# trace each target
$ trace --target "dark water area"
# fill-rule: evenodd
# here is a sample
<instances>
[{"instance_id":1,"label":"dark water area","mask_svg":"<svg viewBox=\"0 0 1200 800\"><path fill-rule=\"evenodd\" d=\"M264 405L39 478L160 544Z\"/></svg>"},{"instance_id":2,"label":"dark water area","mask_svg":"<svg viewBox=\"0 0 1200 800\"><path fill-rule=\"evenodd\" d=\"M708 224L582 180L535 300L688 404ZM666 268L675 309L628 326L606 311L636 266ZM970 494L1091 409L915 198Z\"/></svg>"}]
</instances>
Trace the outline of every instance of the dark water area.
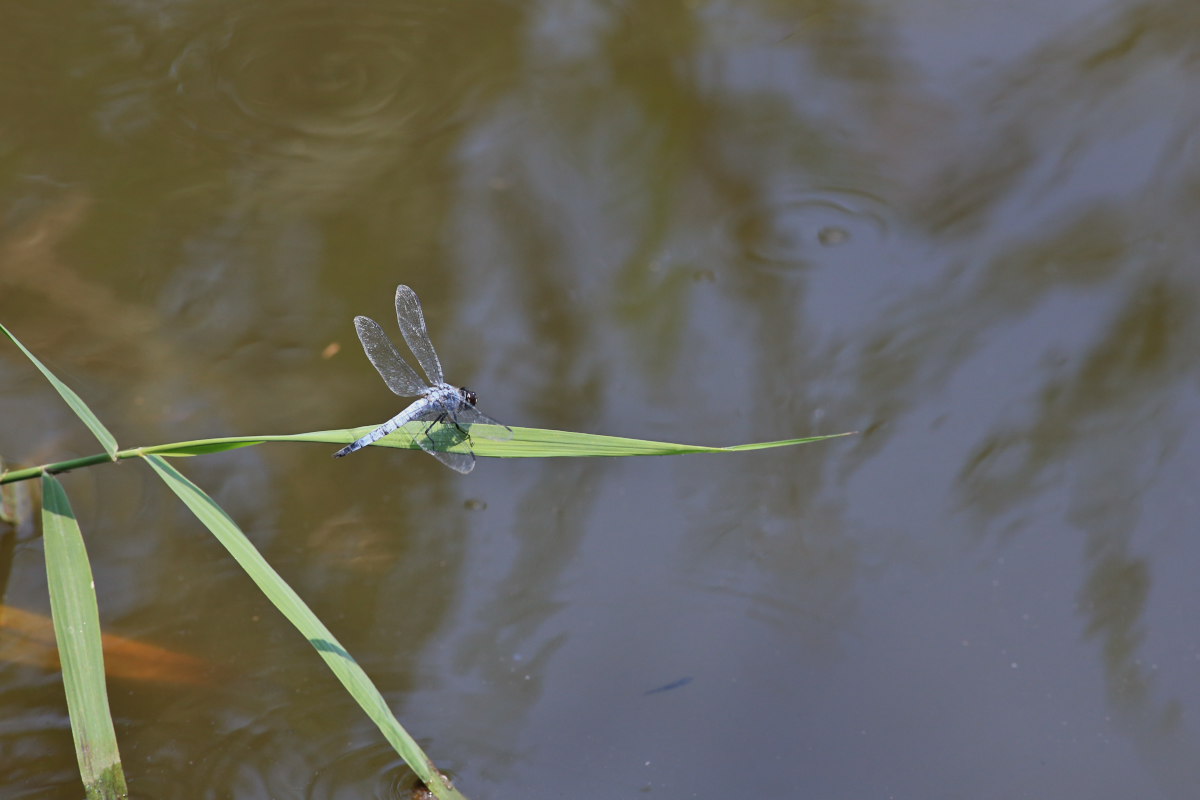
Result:
<instances>
[{"instance_id":1,"label":"dark water area","mask_svg":"<svg viewBox=\"0 0 1200 800\"><path fill-rule=\"evenodd\" d=\"M216 436L305 432L377 424L401 410L362 354L351 322L358 313L386 322L397 283L417 290L449 380L478 391L482 410L506 423L715 446L859 430L835 442L729 455L631 459L485 459L466 477L419 453L374 448L334 461L330 444L270 444L175 463L224 507L374 680L400 720L468 797L1191 798L1199 781L1200 642L1194 483L1200 463L1197 312L1200 240L1200 6L1187 2L313 3L285 3L41 3L10 6L0 36L0 320L86 400L126 447ZM105 632L205 664L202 673L109 674L110 699L132 796L150 798L402 798L412 782L402 763L312 650L145 465L130 462L64 474L90 553ZM0 623L0 798L81 797L59 672ZM100 449L22 354L0 347L0 455L12 466L61 461ZM0 604L48 615L42 542L33 525L0 530Z\"/></svg>"}]
</instances>

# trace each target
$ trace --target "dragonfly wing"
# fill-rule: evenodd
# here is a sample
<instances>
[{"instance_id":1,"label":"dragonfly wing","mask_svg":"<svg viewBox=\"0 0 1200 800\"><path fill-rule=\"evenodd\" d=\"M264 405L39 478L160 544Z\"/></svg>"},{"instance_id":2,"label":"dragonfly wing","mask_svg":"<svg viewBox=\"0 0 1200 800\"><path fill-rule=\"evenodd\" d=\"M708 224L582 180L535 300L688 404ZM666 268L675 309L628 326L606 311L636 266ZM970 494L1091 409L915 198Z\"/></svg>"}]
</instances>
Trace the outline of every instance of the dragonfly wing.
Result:
<instances>
[{"instance_id":1,"label":"dragonfly wing","mask_svg":"<svg viewBox=\"0 0 1200 800\"><path fill-rule=\"evenodd\" d=\"M429 338L421 304L416 292L404 284L397 287L395 300L398 323L405 340L430 382L435 385L443 382L442 366Z\"/></svg>"},{"instance_id":2,"label":"dragonfly wing","mask_svg":"<svg viewBox=\"0 0 1200 800\"><path fill-rule=\"evenodd\" d=\"M479 411L476 407L464 403L459 406L454 415L458 424L467 426L480 425L489 426L486 431L469 428L468 433L472 436L499 441L505 441L512 438L513 432L511 428Z\"/></svg>"},{"instance_id":3,"label":"dragonfly wing","mask_svg":"<svg viewBox=\"0 0 1200 800\"><path fill-rule=\"evenodd\" d=\"M414 418L425 426L415 430L413 437L420 447L443 464L458 472L465 474L470 472L475 468L476 458L470 447L470 439L465 430L458 427L454 422L451 410L441 403L435 403ZM460 445L466 441L466 451L449 451L448 448Z\"/></svg>"},{"instance_id":4,"label":"dragonfly wing","mask_svg":"<svg viewBox=\"0 0 1200 800\"><path fill-rule=\"evenodd\" d=\"M355 321L356 331L367 357L382 377L390 390L401 396L416 396L425 392L428 387L420 378L416 372L403 358L394 344L377 322L365 316L356 316Z\"/></svg>"},{"instance_id":5,"label":"dragonfly wing","mask_svg":"<svg viewBox=\"0 0 1200 800\"><path fill-rule=\"evenodd\" d=\"M473 453L455 452L449 452L423 448L428 453L434 457L446 466L460 473L465 474L470 473L474 468L476 463L476 459Z\"/></svg>"}]
</instances>

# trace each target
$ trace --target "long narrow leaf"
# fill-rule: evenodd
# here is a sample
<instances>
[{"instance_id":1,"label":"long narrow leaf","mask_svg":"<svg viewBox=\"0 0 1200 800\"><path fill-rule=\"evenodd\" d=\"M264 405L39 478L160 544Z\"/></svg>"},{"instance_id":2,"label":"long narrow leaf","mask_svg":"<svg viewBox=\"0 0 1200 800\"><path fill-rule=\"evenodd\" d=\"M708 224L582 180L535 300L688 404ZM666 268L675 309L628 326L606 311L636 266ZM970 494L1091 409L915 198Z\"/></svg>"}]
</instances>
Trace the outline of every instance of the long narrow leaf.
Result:
<instances>
[{"instance_id":1,"label":"long narrow leaf","mask_svg":"<svg viewBox=\"0 0 1200 800\"><path fill-rule=\"evenodd\" d=\"M115 438L78 395L71 388L61 381L16 338L6 327L0 324L0 330L12 340L43 374L80 419L94 434L110 457L115 457L118 447Z\"/></svg>"},{"instance_id":2,"label":"long narrow leaf","mask_svg":"<svg viewBox=\"0 0 1200 800\"><path fill-rule=\"evenodd\" d=\"M720 447L663 442L551 429L513 427L511 437L504 440L488 439L488 435L498 430L494 425L466 426L471 436L469 444L477 455L501 458L572 457L604 457L728 453L796 445L853 435L849 432ZM295 441L346 444L373 430L374 425L355 429L322 431L287 435L231 437L183 442L140 448L139 453L173 457L203 454L268 442ZM429 422L413 422L394 433L372 445L403 449L420 449L413 436L422 436ZM451 451L465 450L469 443L463 442L447 449Z\"/></svg>"},{"instance_id":3,"label":"long narrow leaf","mask_svg":"<svg viewBox=\"0 0 1200 800\"><path fill-rule=\"evenodd\" d=\"M849 432L720 447L671 443L548 429L514 427L508 440L492 440L487 438L491 426L473 425L472 446L478 456L508 458L662 456L670 455L731 453L804 444L853 435ZM0 473L0 485L38 477L44 473L57 473L105 462L152 455L179 457L209 454L271 442L308 442L343 444L351 442L373 429L369 426L356 429L322 431L284 435L258 435L204 439L121 450L114 455L93 455L72 460ZM395 433L380 440L373 445L403 449L419 449L413 437ZM428 423L412 423L404 429L407 433L421 435ZM447 449L461 452L467 445L461 443Z\"/></svg>"},{"instance_id":4,"label":"long narrow leaf","mask_svg":"<svg viewBox=\"0 0 1200 800\"><path fill-rule=\"evenodd\" d=\"M146 460L159 475L230 553L265 595L308 640L398 753L437 797L446 800L463 798L440 774L433 763L395 718L383 697L361 668L293 590L266 561L227 513L203 491L158 455L146 455Z\"/></svg>"},{"instance_id":5,"label":"long narrow leaf","mask_svg":"<svg viewBox=\"0 0 1200 800\"><path fill-rule=\"evenodd\" d=\"M51 475L43 475L43 535L51 606L73 736L82 778L89 800L128 797L107 697L98 610L91 570L81 533L61 483Z\"/></svg>"}]
</instances>

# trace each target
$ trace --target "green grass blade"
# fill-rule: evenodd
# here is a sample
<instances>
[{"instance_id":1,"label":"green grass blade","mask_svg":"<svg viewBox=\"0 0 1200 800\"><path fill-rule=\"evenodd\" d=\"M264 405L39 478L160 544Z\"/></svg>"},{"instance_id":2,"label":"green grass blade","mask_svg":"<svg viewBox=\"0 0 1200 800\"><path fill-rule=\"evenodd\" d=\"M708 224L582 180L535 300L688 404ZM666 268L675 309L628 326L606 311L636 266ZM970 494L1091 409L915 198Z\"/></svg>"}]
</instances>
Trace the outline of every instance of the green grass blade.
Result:
<instances>
[{"instance_id":1,"label":"green grass blade","mask_svg":"<svg viewBox=\"0 0 1200 800\"><path fill-rule=\"evenodd\" d=\"M98 610L92 575L81 532L61 483L51 475L43 475L43 536L53 622L57 639L70 720L81 775L88 800L128 797L107 697Z\"/></svg>"},{"instance_id":2,"label":"green grass blade","mask_svg":"<svg viewBox=\"0 0 1200 800\"><path fill-rule=\"evenodd\" d=\"M474 432L471 442L476 455L496 458L603 457L727 453L790 446L852 435L851 432L719 447L672 443L549 429L514 427L512 437L507 440L485 439L489 432L497 430L496 426L476 425L467 427ZM341 445L351 442L373 430L375 425L356 429L323 431L286 435L232 437L184 442L141 448L138 453L175 457L194 455L270 442L293 441L318 442ZM420 449L412 437L395 433L371 445L403 449ZM429 423L415 422L405 427L409 433L421 435ZM466 442L445 448L451 451L465 450Z\"/></svg>"},{"instance_id":3,"label":"green grass blade","mask_svg":"<svg viewBox=\"0 0 1200 800\"><path fill-rule=\"evenodd\" d=\"M201 455L227 451L260 444L266 441L285 440L290 437L231 438L213 439L146 447L140 449L138 455L159 455L176 457Z\"/></svg>"},{"instance_id":4,"label":"green grass blade","mask_svg":"<svg viewBox=\"0 0 1200 800\"><path fill-rule=\"evenodd\" d=\"M492 440L484 438L493 426L477 425L472 441L476 454L483 457L510 458L657 456L705 453L730 453L811 443L855 434L850 432L721 447L680 444L538 428L512 428L513 436L507 440ZM285 435L265 435L212 438L121 450L114 454L97 455L0 473L0 485L39 477L44 473L57 473L106 462L150 455L181 457L215 453L270 442L313 442L341 445L351 442L372 430L374 425L356 429L323 431ZM402 449L419 449L411 437L392 434L373 445ZM423 433L428 423L411 423L409 430L418 435ZM466 445L461 443L444 448L451 451L463 451Z\"/></svg>"},{"instance_id":5,"label":"green grass blade","mask_svg":"<svg viewBox=\"0 0 1200 800\"><path fill-rule=\"evenodd\" d=\"M0 330L11 339L42 373L86 426L92 431L110 457L115 457L118 447L116 440L85 403L71 388L61 381L16 338L6 327L0 324Z\"/></svg>"},{"instance_id":6,"label":"green grass blade","mask_svg":"<svg viewBox=\"0 0 1200 800\"><path fill-rule=\"evenodd\" d=\"M146 455L146 460L159 475L230 553L265 595L308 640L398 753L439 799L448 800L463 798L440 774L433 763L395 718L383 697L360 667L294 591L265 560L226 512L202 490L157 455Z\"/></svg>"},{"instance_id":7,"label":"green grass blade","mask_svg":"<svg viewBox=\"0 0 1200 800\"><path fill-rule=\"evenodd\" d=\"M706 446L664 442L548 429L513 427L513 438L506 440L487 440L487 429L495 426L472 426L478 433L472 436L471 445L478 456L510 458L539 457L607 457L729 453L750 450L791 446L850 435L850 432L730 446ZM392 445L388 436L379 443Z\"/></svg>"}]
</instances>

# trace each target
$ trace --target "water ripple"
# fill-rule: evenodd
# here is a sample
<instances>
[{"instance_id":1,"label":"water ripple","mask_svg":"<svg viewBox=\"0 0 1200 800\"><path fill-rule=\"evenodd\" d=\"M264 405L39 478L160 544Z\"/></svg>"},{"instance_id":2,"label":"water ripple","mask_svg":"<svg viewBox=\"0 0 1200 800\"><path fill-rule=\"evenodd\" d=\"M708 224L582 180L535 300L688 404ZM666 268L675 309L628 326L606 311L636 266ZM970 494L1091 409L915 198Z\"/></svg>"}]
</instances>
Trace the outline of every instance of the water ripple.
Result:
<instances>
[{"instance_id":1,"label":"water ripple","mask_svg":"<svg viewBox=\"0 0 1200 800\"><path fill-rule=\"evenodd\" d=\"M359 800L363 798L376 798L380 800L405 800L419 795L423 786L412 771L386 743L378 743L343 749L338 757L315 772L304 796L310 800Z\"/></svg>"},{"instance_id":2,"label":"water ripple","mask_svg":"<svg viewBox=\"0 0 1200 800\"><path fill-rule=\"evenodd\" d=\"M395 133L396 126L411 113L414 66L427 35L430 16L420 6L401 3L355 8L352 14L336 4L304 2L247 6L233 11L208 26L197 27L170 66L179 116L192 128L217 138L270 137L297 135L312 137L382 136Z\"/></svg>"},{"instance_id":3,"label":"water ripple","mask_svg":"<svg viewBox=\"0 0 1200 800\"><path fill-rule=\"evenodd\" d=\"M886 208L880 199L864 192L840 189L827 189L787 193L770 203L755 209L735 221L731 233L745 257L752 261L779 267L801 267L827 258L832 250L877 245L889 235Z\"/></svg>"},{"instance_id":4,"label":"water ripple","mask_svg":"<svg viewBox=\"0 0 1200 800\"><path fill-rule=\"evenodd\" d=\"M236 696L237 711L213 701L212 695L172 701L167 718L159 720L158 738L151 742L123 741L122 749L150 754L140 769L127 767L137 797L175 797L172 787L186 783L197 796L264 797L303 797L309 800L338 800L342 798L377 798L381 800L408 798L421 783L374 727L348 712L345 694L336 689L316 694L302 691L285 695L278 686L263 682L257 687L266 701L253 708Z\"/></svg>"}]
</instances>

